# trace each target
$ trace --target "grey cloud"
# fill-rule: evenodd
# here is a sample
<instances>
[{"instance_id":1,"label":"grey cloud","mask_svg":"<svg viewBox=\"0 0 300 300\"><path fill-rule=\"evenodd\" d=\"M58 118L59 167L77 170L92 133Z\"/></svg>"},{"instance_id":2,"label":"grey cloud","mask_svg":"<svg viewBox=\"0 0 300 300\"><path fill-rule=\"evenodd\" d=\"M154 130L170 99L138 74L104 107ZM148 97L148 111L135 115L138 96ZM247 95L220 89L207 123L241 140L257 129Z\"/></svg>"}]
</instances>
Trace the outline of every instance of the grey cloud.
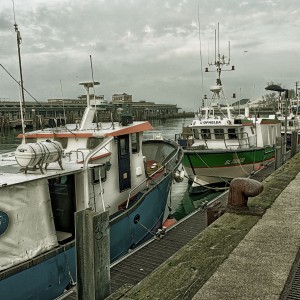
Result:
<instances>
[{"instance_id":1,"label":"grey cloud","mask_svg":"<svg viewBox=\"0 0 300 300\"><path fill-rule=\"evenodd\" d=\"M41 101L55 95L60 96L60 79L63 83L65 97L76 97L84 92L77 82L91 78L89 56L92 55L95 79L101 81L99 92L109 99L113 93L120 92L131 93L136 101L140 99L164 103L177 103L186 110L196 109L204 92L209 93L209 86L215 83L215 73L203 74L204 87L202 91L202 74L200 69L198 20L200 20L203 68L207 66L209 46L210 60L213 56L214 30L220 21L221 53L227 55L228 41L231 41L231 59L236 68L236 72L228 72L223 75L224 88L228 95L241 91L242 97L253 98L263 95L266 81L276 81L292 87L294 81L298 80L297 66L300 61L298 50L298 29L300 25L298 0L274 1L253 0L249 1L229 0L224 1L208 0L175 0L169 1L153 0L149 1L139 0L101 0L27 1L15 0L17 21L23 40L21 47L25 85ZM16 39L13 27L13 18L10 0L2 0L7 2L0 10L0 61L18 78L18 69L16 51ZM18 91L9 78L1 71L0 90L0 97L18 98Z\"/></svg>"}]
</instances>

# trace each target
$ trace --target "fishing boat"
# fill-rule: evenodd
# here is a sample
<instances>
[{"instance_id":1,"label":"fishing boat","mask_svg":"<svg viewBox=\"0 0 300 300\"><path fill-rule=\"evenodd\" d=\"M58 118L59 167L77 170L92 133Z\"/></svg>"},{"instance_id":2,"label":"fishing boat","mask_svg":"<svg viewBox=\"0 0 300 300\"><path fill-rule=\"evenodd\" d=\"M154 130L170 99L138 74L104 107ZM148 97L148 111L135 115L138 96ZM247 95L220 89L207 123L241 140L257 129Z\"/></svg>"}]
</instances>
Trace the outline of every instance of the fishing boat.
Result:
<instances>
[{"instance_id":1,"label":"fishing boat","mask_svg":"<svg viewBox=\"0 0 300 300\"><path fill-rule=\"evenodd\" d=\"M230 50L228 59L219 53L219 28L217 29L218 38L215 38L217 46L215 50L215 62L208 64L215 67L215 71L217 75L216 84L209 89L212 93L211 99L204 97L202 106L196 114L194 119L191 124L183 128L182 132L175 137L178 143L184 147L184 157L182 163L189 179L190 188L189 186L190 193L202 192L208 189L227 186L234 177L247 177L275 159L275 151L276 137L280 137L281 131L281 126L280 122L275 115L266 118L256 116L250 117L249 112L249 106L245 110L245 115L234 116L232 113L233 108L228 102L223 90L221 79L221 75L222 69L230 64ZM234 71L234 66L230 69Z\"/></svg>"},{"instance_id":2,"label":"fishing boat","mask_svg":"<svg viewBox=\"0 0 300 300\"><path fill-rule=\"evenodd\" d=\"M289 91L288 89L284 89L278 85L271 84L265 89L268 90L279 92L278 104L278 108L275 114L276 118L281 121L281 135L284 141L284 145L287 149L291 149L293 143L300 145L300 136L299 132L300 128L300 123L298 111L299 98L297 94L297 85L296 88L296 98L292 99L288 99L288 95ZM284 91L284 98L281 96Z\"/></svg>"},{"instance_id":3,"label":"fishing boat","mask_svg":"<svg viewBox=\"0 0 300 300\"><path fill-rule=\"evenodd\" d=\"M95 86L95 82L82 83L87 91L87 105L80 124L71 124L19 134L22 142L14 152L0 154L0 291L1 299L54 299L76 283L76 266L74 213L87 209L97 212L109 211L110 239L110 262L115 261L132 249L153 237L162 225L168 214L168 198L173 179L183 156L182 148L172 140L158 139L143 140L143 132L153 128L148 121L133 122L128 114L121 115L119 122L99 123L92 122L99 107L92 105L89 96L89 89Z\"/></svg>"}]
</instances>

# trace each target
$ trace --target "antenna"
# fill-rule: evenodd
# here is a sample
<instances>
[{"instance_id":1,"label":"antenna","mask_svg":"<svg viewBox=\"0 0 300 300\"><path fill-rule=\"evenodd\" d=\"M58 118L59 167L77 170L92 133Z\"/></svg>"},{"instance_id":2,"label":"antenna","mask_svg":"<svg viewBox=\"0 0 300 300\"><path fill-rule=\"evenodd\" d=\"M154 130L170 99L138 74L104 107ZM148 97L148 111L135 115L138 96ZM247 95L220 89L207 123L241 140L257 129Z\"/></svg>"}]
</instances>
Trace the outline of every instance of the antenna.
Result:
<instances>
[{"instance_id":1,"label":"antenna","mask_svg":"<svg viewBox=\"0 0 300 300\"><path fill-rule=\"evenodd\" d=\"M96 109L96 102L95 89L95 85L93 72L92 57L90 54L91 73L92 75L92 80L94 95L94 108ZM96 119L97 129L99 129L98 116L98 114L97 109L96 112ZM101 127L101 124L100 125Z\"/></svg>"},{"instance_id":2,"label":"antenna","mask_svg":"<svg viewBox=\"0 0 300 300\"><path fill-rule=\"evenodd\" d=\"M66 117L64 103L64 98L62 85L62 81L60 80L61 93L62 99L63 111L65 123L66 123Z\"/></svg>"},{"instance_id":3,"label":"antenna","mask_svg":"<svg viewBox=\"0 0 300 300\"><path fill-rule=\"evenodd\" d=\"M205 72L216 72L217 76L216 81L216 86L212 86L210 90L214 93L213 94L212 99L219 99L220 97L220 93L224 94L221 79L221 72L224 71L234 71L235 69L233 65L230 69L223 69L224 66L228 66L230 63L230 41L228 46L229 48L229 55L228 60L226 60L227 58L223 55L220 54L220 27L218 22L217 26L217 29L214 30L215 36L215 62L208 63L209 66L215 66L215 70L211 71L207 68L205 68Z\"/></svg>"},{"instance_id":4,"label":"antenna","mask_svg":"<svg viewBox=\"0 0 300 300\"><path fill-rule=\"evenodd\" d=\"M216 52L216 46L217 48L216 41L216 28L215 31L215 65L217 61L216 55L217 57Z\"/></svg>"},{"instance_id":5,"label":"antenna","mask_svg":"<svg viewBox=\"0 0 300 300\"><path fill-rule=\"evenodd\" d=\"M90 61L91 67L92 81L93 85L94 97L94 104L96 108L95 92L94 76L93 73L92 58L92 57L90 54Z\"/></svg>"},{"instance_id":6,"label":"antenna","mask_svg":"<svg viewBox=\"0 0 300 300\"><path fill-rule=\"evenodd\" d=\"M19 29L18 31L18 26L16 23L15 11L14 4L14 0L12 0L13 7L14 23L14 28L16 33L17 39L18 59L19 63L20 81L20 110L22 126L23 134L23 141L21 142L25 143L25 127L24 118L26 118L26 110L25 106L24 89L23 85L22 66L21 59L20 46L21 42L22 44L22 39L20 33Z\"/></svg>"},{"instance_id":7,"label":"antenna","mask_svg":"<svg viewBox=\"0 0 300 300\"><path fill-rule=\"evenodd\" d=\"M229 52L228 64L230 64L230 41L228 42L228 46L229 50L228 48Z\"/></svg>"},{"instance_id":8,"label":"antenna","mask_svg":"<svg viewBox=\"0 0 300 300\"><path fill-rule=\"evenodd\" d=\"M219 22L218 25L217 29L218 31L217 30L218 40L218 59L220 59L220 55L219 44Z\"/></svg>"}]
</instances>

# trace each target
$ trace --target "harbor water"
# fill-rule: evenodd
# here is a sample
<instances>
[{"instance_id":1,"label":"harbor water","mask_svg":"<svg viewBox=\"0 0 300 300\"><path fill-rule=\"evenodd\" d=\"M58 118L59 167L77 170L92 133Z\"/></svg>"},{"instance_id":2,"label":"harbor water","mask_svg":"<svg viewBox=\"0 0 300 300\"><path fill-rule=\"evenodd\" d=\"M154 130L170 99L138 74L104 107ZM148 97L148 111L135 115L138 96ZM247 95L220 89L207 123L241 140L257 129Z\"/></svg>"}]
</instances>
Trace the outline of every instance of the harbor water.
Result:
<instances>
[{"instance_id":1,"label":"harbor water","mask_svg":"<svg viewBox=\"0 0 300 300\"><path fill-rule=\"evenodd\" d=\"M169 209L170 215L179 220L203 206L215 198L223 192L210 190L204 193L192 195L189 195L188 188L188 181L186 176L182 182L173 184L169 202ZM164 121L156 120L151 121L153 130L149 131L144 134L146 139L155 137L160 135L164 138L173 140L175 139L175 135L181 132L183 126L190 124L193 118L183 118L181 119L168 119ZM0 134L0 153L10 150L13 150L20 144L21 140L16 138L20 130L12 129L11 131Z\"/></svg>"}]
</instances>

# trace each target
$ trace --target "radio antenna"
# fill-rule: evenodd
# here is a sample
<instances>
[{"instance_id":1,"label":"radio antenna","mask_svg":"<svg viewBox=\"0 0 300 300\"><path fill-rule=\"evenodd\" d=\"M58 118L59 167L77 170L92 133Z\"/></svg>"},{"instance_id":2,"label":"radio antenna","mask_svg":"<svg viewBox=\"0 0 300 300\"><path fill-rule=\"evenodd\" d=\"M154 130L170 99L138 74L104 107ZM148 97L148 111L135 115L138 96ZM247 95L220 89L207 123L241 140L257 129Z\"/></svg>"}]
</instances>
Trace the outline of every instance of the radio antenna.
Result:
<instances>
[{"instance_id":1,"label":"radio antenna","mask_svg":"<svg viewBox=\"0 0 300 300\"><path fill-rule=\"evenodd\" d=\"M94 76L93 71L92 56L90 54L90 62L91 68L92 82L93 86L94 98L94 107L96 110L97 105L96 104L95 86ZM99 129L98 114L97 109L96 111L96 119L97 129ZM101 124L100 122L100 126L101 128Z\"/></svg>"},{"instance_id":2,"label":"radio antenna","mask_svg":"<svg viewBox=\"0 0 300 300\"><path fill-rule=\"evenodd\" d=\"M92 57L90 54L90 61L91 69L92 81L93 85L94 97L94 104L96 107L95 94L95 85L94 81L93 68L92 61Z\"/></svg>"}]
</instances>

